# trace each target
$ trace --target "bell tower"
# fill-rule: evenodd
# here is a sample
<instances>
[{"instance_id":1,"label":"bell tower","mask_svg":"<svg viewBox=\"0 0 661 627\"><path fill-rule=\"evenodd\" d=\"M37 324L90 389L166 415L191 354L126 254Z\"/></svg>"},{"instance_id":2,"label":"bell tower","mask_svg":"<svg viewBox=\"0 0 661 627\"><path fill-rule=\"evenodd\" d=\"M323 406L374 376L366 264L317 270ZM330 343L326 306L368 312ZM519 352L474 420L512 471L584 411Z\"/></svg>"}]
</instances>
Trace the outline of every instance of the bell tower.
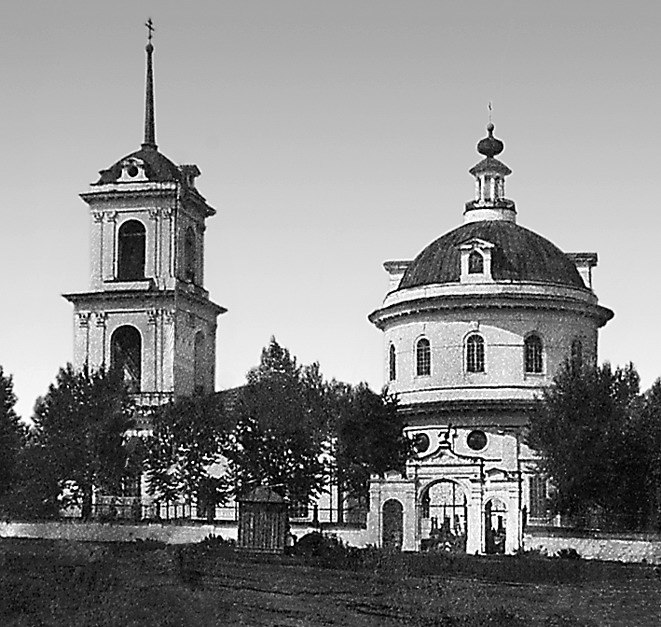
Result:
<instances>
[{"instance_id":1,"label":"bell tower","mask_svg":"<svg viewBox=\"0 0 661 627\"><path fill-rule=\"evenodd\" d=\"M144 138L140 148L100 172L100 176L81 197L89 207L90 241L90 285L88 291L63 296L74 305L74 366L80 368L86 364L93 368L115 366L122 368L127 384L141 405L161 404L173 396L188 395L196 390L213 391L215 382L215 352L217 317L227 310L212 302L204 285L204 237L207 219L216 213L196 188L195 180L201 173L195 165L176 165L157 150L155 126L152 29L151 20L147 23L150 38L146 47L146 81Z\"/></svg>"}]
</instances>

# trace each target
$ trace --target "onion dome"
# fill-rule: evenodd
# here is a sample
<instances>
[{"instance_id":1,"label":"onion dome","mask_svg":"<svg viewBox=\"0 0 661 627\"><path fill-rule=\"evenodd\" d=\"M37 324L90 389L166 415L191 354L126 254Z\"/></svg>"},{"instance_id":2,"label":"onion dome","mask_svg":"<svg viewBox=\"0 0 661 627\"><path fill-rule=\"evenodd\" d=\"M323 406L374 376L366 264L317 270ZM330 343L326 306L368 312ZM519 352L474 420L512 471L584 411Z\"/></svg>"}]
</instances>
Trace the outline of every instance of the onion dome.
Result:
<instances>
[{"instance_id":1,"label":"onion dome","mask_svg":"<svg viewBox=\"0 0 661 627\"><path fill-rule=\"evenodd\" d=\"M494 125L490 122L487 126L488 136L477 143L477 151L481 154L489 158L492 158L501 153L504 149L504 145L502 141L493 137Z\"/></svg>"}]
</instances>

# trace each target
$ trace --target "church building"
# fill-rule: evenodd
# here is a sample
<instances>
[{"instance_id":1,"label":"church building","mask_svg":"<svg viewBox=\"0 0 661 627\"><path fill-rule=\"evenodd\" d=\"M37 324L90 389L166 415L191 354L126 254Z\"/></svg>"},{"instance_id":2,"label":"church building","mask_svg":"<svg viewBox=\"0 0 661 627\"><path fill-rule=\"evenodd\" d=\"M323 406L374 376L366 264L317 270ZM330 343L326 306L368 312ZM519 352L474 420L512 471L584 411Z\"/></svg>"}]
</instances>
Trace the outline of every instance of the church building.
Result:
<instances>
[{"instance_id":1,"label":"church building","mask_svg":"<svg viewBox=\"0 0 661 627\"><path fill-rule=\"evenodd\" d=\"M204 285L204 247L205 221L216 213L197 189L195 179L201 174L196 165L176 165L159 151L156 145L151 27L149 21L150 40L146 48L147 57L144 138L141 147L100 172L100 177L81 196L89 207L90 241L90 284L89 291L64 295L74 306L74 366L78 368L116 365L122 368L125 380L140 406L154 406L197 390L213 392L215 383L215 354L217 317L227 310L210 300Z\"/></svg>"},{"instance_id":2,"label":"church building","mask_svg":"<svg viewBox=\"0 0 661 627\"><path fill-rule=\"evenodd\" d=\"M384 375L389 391L397 396L417 452L402 475L395 473L372 479L368 523L370 535L378 544L412 550L437 547L475 552L513 552L522 546L524 524L546 520L547 481L536 473L536 456L524 443L523 433L535 400L551 382L558 367L567 359L596 363L598 330L612 318L614 312L600 305L592 287L592 271L598 262L596 253L564 253L545 238L517 224L515 203L505 197L505 179L512 171L496 157L505 147L493 134L494 125L487 125L488 136L479 142L476 149L484 158L469 171L475 180L475 197L465 204L463 224L432 242L412 261L388 261L384 265L391 282L382 306L368 316L384 337Z\"/></svg>"}]
</instances>

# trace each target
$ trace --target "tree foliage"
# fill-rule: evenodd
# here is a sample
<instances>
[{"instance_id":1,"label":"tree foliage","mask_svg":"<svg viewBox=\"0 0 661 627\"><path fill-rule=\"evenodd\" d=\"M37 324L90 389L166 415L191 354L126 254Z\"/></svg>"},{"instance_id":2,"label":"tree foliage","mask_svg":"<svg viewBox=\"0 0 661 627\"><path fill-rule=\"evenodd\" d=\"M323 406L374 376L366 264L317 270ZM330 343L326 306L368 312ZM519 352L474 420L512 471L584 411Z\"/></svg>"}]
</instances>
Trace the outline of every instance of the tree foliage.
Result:
<instances>
[{"instance_id":1,"label":"tree foliage","mask_svg":"<svg viewBox=\"0 0 661 627\"><path fill-rule=\"evenodd\" d=\"M50 478L46 486L51 489L42 497L53 504L69 491L76 500L82 499L82 512L84 519L91 514L92 492L94 487L110 491L118 490L127 459L124 443L125 432L133 425L133 404L126 390L121 372L102 369L92 371L86 367L78 372L69 364L61 369L46 395L37 401L33 418L34 431L29 454L35 467Z\"/></svg>"},{"instance_id":2,"label":"tree foliage","mask_svg":"<svg viewBox=\"0 0 661 627\"><path fill-rule=\"evenodd\" d=\"M322 455L325 418L322 379L317 365L300 367L287 349L280 346L272 337L269 345L263 349L259 365L248 373L247 381L234 410L236 424L234 445L228 453L236 481L238 495L244 494L257 485L264 485L295 501L306 501L319 493L323 483L325 467Z\"/></svg>"},{"instance_id":3,"label":"tree foliage","mask_svg":"<svg viewBox=\"0 0 661 627\"><path fill-rule=\"evenodd\" d=\"M364 499L368 496L370 475L375 474L382 476L389 470L402 470L411 452L411 441L402 433L405 426L403 418L397 410L397 398L385 391L379 395L374 392L364 383L354 386L333 381L329 386L329 395L331 404L332 428L331 433L334 444L334 459L337 481L342 491L354 497Z\"/></svg>"},{"instance_id":4,"label":"tree foliage","mask_svg":"<svg viewBox=\"0 0 661 627\"><path fill-rule=\"evenodd\" d=\"M167 501L177 501L198 495L201 489L208 492L210 485L214 484L214 495L206 494L205 498L219 502L226 498L228 486L226 482L209 480L208 467L219 461L222 450L226 447L228 427L223 404L219 396L214 394L204 395L199 394L189 397L182 397L158 408L152 417L152 432L147 441L147 453L145 461L148 479L149 492Z\"/></svg>"},{"instance_id":5,"label":"tree foliage","mask_svg":"<svg viewBox=\"0 0 661 627\"><path fill-rule=\"evenodd\" d=\"M528 444L542 455L542 470L551 478L554 489L552 505L555 512L568 515L577 522L635 528L648 526L654 511L658 510L661 431L661 384L657 383L643 398L639 393L639 376L632 364L614 369L607 363L600 367L573 367L568 364L561 368L540 401L532 418L528 439Z\"/></svg>"},{"instance_id":6,"label":"tree foliage","mask_svg":"<svg viewBox=\"0 0 661 627\"><path fill-rule=\"evenodd\" d=\"M26 431L14 409L17 400L13 390L13 383L11 375L5 375L0 365L0 504L17 482L19 475L19 458L25 442Z\"/></svg>"}]
</instances>

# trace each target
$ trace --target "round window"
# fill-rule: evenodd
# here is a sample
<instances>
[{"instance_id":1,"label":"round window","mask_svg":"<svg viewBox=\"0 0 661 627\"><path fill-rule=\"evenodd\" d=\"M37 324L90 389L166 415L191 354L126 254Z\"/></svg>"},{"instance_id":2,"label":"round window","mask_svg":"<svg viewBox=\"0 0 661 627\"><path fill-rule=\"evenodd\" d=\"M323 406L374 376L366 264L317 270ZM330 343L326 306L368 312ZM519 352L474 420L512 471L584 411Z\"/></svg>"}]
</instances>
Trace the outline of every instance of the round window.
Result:
<instances>
[{"instance_id":1,"label":"round window","mask_svg":"<svg viewBox=\"0 0 661 627\"><path fill-rule=\"evenodd\" d=\"M139 172L138 168L134 165L130 165L127 170L127 174L131 177L133 177L137 176Z\"/></svg>"},{"instance_id":2,"label":"round window","mask_svg":"<svg viewBox=\"0 0 661 627\"><path fill-rule=\"evenodd\" d=\"M469 447L473 450L477 451L481 450L485 448L487 444L487 436L483 431L479 430L474 430L468 435L467 439L467 443Z\"/></svg>"},{"instance_id":3,"label":"round window","mask_svg":"<svg viewBox=\"0 0 661 627\"><path fill-rule=\"evenodd\" d=\"M419 433L414 436L413 442L413 446L415 450L418 454L422 454L429 448L430 444L430 440L428 435L424 433Z\"/></svg>"}]
</instances>

